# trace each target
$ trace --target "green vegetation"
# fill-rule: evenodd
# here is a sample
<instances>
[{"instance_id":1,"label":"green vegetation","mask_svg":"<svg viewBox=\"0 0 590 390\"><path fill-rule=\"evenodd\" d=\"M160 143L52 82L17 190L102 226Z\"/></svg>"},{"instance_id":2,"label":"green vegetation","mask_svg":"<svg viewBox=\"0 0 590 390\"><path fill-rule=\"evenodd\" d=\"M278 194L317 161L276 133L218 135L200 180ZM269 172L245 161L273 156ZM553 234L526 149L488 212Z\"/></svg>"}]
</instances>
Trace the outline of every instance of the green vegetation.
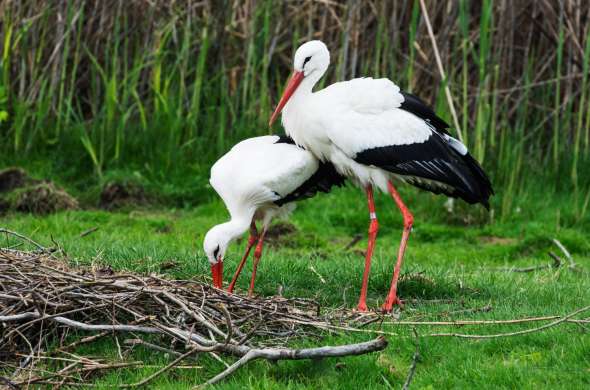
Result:
<instances>
[{"instance_id":1,"label":"green vegetation","mask_svg":"<svg viewBox=\"0 0 590 390\"><path fill-rule=\"evenodd\" d=\"M457 107L462 137L490 173L499 194L493 202L499 216L506 219L531 181L545 180L550 190L571 190L571 205L583 219L587 214L590 189L588 166L590 151L590 100L587 95L590 44L588 24L581 22L570 9L534 1L499 3L485 0L480 6L466 0L428 5L447 79L441 80L435 66L433 49L418 1L323 3L302 0L299 4L266 0L257 2L222 1L205 3L151 1L127 3L115 0L90 3L78 0L59 3L36 1L4 3L0 19L2 29L0 71L0 164L30 166L52 160L51 173L83 189L102 183L114 172L137 172L158 187L176 177L206 177L210 163L240 138L270 132L265 123L290 70L292 52L301 42L318 37L327 42L334 60L324 84L357 76L388 77L432 103L441 116L452 122L442 86L449 85ZM585 5L580 11L582 19L590 12Z\"/></svg>"},{"instance_id":2,"label":"green vegetation","mask_svg":"<svg viewBox=\"0 0 590 390\"><path fill-rule=\"evenodd\" d=\"M416 195L405 186L403 194L414 207L416 223L410 242L400 287L402 296L407 299L451 299L450 303L408 304L399 316L401 320L507 319L570 313L590 302L590 285L587 275L590 258L590 241L587 236L588 222L568 227L569 205L561 199L552 210L546 207L547 200L540 196L517 205L521 209L510 222L478 223L478 209L467 215L462 208L450 215L443 206L444 199L428 195ZM51 245L50 236L57 240L74 262L145 272L159 272L163 262L177 262L177 267L163 272L182 278L202 277L209 274L209 266L201 248L202 237L208 228L227 217L221 202L213 202L190 210L165 211L151 210L111 213L100 211L70 211L46 217L11 215L3 220L3 226L27 234L45 245ZM487 340L424 337L419 340L420 356L412 388L580 388L589 386L590 339L586 325L564 324L546 331L516 337ZM301 203L291 219L298 231L282 237L267 246L258 270L257 294L272 295L283 285L283 295L315 298L325 307L354 307L357 302L363 266L364 239L348 250L344 249L356 234L366 232L367 224L362 192L351 187ZM253 388L399 388L404 381L414 353L414 339L411 326L383 324L381 330L400 334L388 337L391 346L384 352L366 356L310 362L253 363L215 388ZM374 308L381 304L388 289L401 230L401 217L388 197L381 195L376 198L381 225L369 288L369 305ZM176 369L158 379L153 386L160 388L190 388L221 370L221 363L203 356L196 363L201 369ZM95 383L106 386L137 381L170 361L147 350L136 349L128 358L142 359L151 367L98 377ZM559 239L571 252L583 274L563 268L524 273L496 271L498 267L524 267L551 263L548 250L564 256L552 243L553 238ZM536 327L544 323L450 327L418 326L418 334L454 332L472 334L495 334ZM304 344L339 343L367 340L371 335L362 333L327 337ZM243 242L231 246L226 261L226 284L245 246ZM88 352L106 354L118 360L114 343L106 339L103 344ZM238 284L244 292L249 282L250 261ZM100 229L82 239L80 233L95 227ZM465 226L460 220L469 217L473 224ZM310 265L326 280L323 284ZM487 306L492 306L490 311L476 311ZM577 318L589 318L587 312ZM369 329L381 328L374 323Z\"/></svg>"}]
</instances>

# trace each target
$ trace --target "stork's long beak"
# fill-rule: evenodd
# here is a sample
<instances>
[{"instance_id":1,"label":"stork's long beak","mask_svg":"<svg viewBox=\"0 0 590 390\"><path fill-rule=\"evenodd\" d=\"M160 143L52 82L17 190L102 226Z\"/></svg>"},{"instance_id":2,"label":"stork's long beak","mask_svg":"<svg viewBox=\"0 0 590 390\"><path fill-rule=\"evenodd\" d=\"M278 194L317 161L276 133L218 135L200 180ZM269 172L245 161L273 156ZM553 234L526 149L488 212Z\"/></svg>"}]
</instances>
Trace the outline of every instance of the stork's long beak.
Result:
<instances>
[{"instance_id":1,"label":"stork's long beak","mask_svg":"<svg viewBox=\"0 0 590 390\"><path fill-rule=\"evenodd\" d=\"M270 119L269 124L269 128L273 124L276 119L303 79L304 77L304 72L294 71L277 106Z\"/></svg>"},{"instance_id":2,"label":"stork's long beak","mask_svg":"<svg viewBox=\"0 0 590 390\"><path fill-rule=\"evenodd\" d=\"M219 261L211 266L211 270L212 274L214 288L215 287L219 289L223 288L223 263L222 259L219 259Z\"/></svg>"}]
</instances>

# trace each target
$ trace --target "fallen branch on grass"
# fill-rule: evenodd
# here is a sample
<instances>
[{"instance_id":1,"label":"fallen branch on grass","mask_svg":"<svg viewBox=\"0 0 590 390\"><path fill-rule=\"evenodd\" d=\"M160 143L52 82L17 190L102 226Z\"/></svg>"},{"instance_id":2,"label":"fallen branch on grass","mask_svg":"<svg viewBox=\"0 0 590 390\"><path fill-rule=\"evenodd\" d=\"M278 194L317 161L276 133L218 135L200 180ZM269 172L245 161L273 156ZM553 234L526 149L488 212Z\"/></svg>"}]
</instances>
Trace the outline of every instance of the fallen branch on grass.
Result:
<instances>
[{"instance_id":1,"label":"fallen branch on grass","mask_svg":"<svg viewBox=\"0 0 590 390\"><path fill-rule=\"evenodd\" d=\"M570 263L568 268L576 270L578 270L577 265L573 259L572 255L570 253L562 243L558 240L554 238L552 241L562 252L568 261Z\"/></svg>"},{"instance_id":2,"label":"fallen branch on grass","mask_svg":"<svg viewBox=\"0 0 590 390\"><path fill-rule=\"evenodd\" d=\"M575 311L557 320L547 324L534 328L518 331L505 333L484 335L467 334L453 333L436 333L425 335L431 337L453 337L471 339L488 339L497 338L510 337L539 332L558 325L562 323L566 322L571 319L575 316L581 313L586 311L590 311L590 306L586 306Z\"/></svg>"},{"instance_id":3,"label":"fallen branch on grass","mask_svg":"<svg viewBox=\"0 0 590 390\"><path fill-rule=\"evenodd\" d=\"M522 273L531 272L548 269L559 269L565 265L565 261L559 256L553 252L549 250L548 254L553 261L552 263L526 267L518 268L513 267L505 268L496 268L492 270L498 271L509 272L515 272ZM560 241L556 239L552 239L553 243L559 248L569 262L567 268L575 271L579 271L579 270L570 253Z\"/></svg>"},{"instance_id":4,"label":"fallen branch on grass","mask_svg":"<svg viewBox=\"0 0 590 390\"><path fill-rule=\"evenodd\" d=\"M79 234L79 237L82 238L83 238L99 230L99 227L94 227L87 230L86 230Z\"/></svg>"},{"instance_id":5,"label":"fallen branch on grass","mask_svg":"<svg viewBox=\"0 0 590 390\"><path fill-rule=\"evenodd\" d=\"M18 233L4 228L0 228L0 234L12 235L35 246L38 249L42 251L46 251L46 248L45 248L38 243L27 237Z\"/></svg>"},{"instance_id":6,"label":"fallen branch on grass","mask_svg":"<svg viewBox=\"0 0 590 390\"><path fill-rule=\"evenodd\" d=\"M529 317L525 318L502 320L466 320L444 321L404 321L382 322L383 325L396 325L401 326L405 325L414 326L457 326L480 325L504 325L519 324L531 322L538 322L562 319L562 316L553 315L551 316ZM577 319L569 318L564 321L570 323L577 323L581 324L590 323L590 319Z\"/></svg>"},{"instance_id":7,"label":"fallen branch on grass","mask_svg":"<svg viewBox=\"0 0 590 390\"><path fill-rule=\"evenodd\" d=\"M367 342L338 346L327 346L315 348L303 349L279 349L275 348L251 349L247 352L236 362L218 375L206 382L207 385L213 384L222 380L244 365L253 360L263 358L271 361L286 360L318 359L330 357L338 357L359 355L382 350L386 348L388 344L384 337L380 336L377 338Z\"/></svg>"},{"instance_id":8,"label":"fallen branch on grass","mask_svg":"<svg viewBox=\"0 0 590 390\"><path fill-rule=\"evenodd\" d=\"M549 252L549 256L553 259L553 263L539 265L535 266L523 267L519 268L515 267L503 268L496 268L493 270L498 271L509 272L524 273L531 272L548 269L558 269L564 264L561 258L553 253L554 252Z\"/></svg>"},{"instance_id":9,"label":"fallen branch on grass","mask_svg":"<svg viewBox=\"0 0 590 390\"><path fill-rule=\"evenodd\" d=\"M420 357L419 350L419 336L415 328L413 328L413 332L415 337L415 351L412 359L412 363L409 370L405 381L402 387L402 390L408 390L410 386L412 380L417 366L417 363Z\"/></svg>"}]
</instances>

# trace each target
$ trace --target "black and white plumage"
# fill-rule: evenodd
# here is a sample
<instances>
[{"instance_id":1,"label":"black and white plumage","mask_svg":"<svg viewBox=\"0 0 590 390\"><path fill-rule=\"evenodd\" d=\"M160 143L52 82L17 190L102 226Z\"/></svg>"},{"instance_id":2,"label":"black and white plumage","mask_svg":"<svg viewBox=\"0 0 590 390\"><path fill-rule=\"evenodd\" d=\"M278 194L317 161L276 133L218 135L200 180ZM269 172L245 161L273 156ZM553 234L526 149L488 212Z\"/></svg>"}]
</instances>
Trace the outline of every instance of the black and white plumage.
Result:
<instances>
[{"instance_id":1,"label":"black and white plumage","mask_svg":"<svg viewBox=\"0 0 590 390\"><path fill-rule=\"evenodd\" d=\"M364 150L356 154L354 160L361 164L377 167L400 176L408 183L425 190L435 193L462 199L470 204L481 203L487 208L489 207L488 199L493 192L491 184L485 173L477 162L468 152L466 147L459 141L450 136L447 129L449 125L435 114L421 99L408 93L400 92L404 99L399 108L417 116L432 126L432 134L424 141L418 144L388 145Z\"/></svg>"},{"instance_id":2,"label":"black and white plumage","mask_svg":"<svg viewBox=\"0 0 590 390\"><path fill-rule=\"evenodd\" d=\"M312 197L319 192L327 193L330 192L333 186L343 186L345 182L345 177L339 174L331 163L327 162L318 161L318 167L314 174L306 180L298 187L290 193L282 195L278 194L281 198L274 201L276 205L281 206L296 201ZM284 135L280 135L276 143L285 143L293 145L296 145L294 141L289 137Z\"/></svg>"},{"instance_id":3,"label":"black and white plumage","mask_svg":"<svg viewBox=\"0 0 590 390\"><path fill-rule=\"evenodd\" d=\"M342 186L345 180L329 162L321 162L311 153L297 146L289 137L273 135L250 138L238 143L212 166L211 171L210 183L224 202L230 214L231 220L215 226L209 230L204 239L204 249L212 266L214 281L217 287L221 287L222 262L228 245L250 228L253 236L258 240L261 249L265 231L273 218L286 215L293 210L295 201L313 196L318 192L329 192L333 186ZM259 236L255 229L255 221L261 221L262 231Z\"/></svg>"},{"instance_id":4,"label":"black and white plumage","mask_svg":"<svg viewBox=\"0 0 590 390\"><path fill-rule=\"evenodd\" d=\"M390 292L383 309L390 312L394 303L399 303L396 293L397 280L413 218L392 183L399 181L404 181L425 190L460 198L470 203L480 203L487 207L489 198L493 193L491 184L482 168L470 155L465 145L451 136L447 130L448 124L436 115L432 109L416 96L400 91L399 87L387 79L360 78L336 83L316 92L312 91L316 83L323 77L330 63L330 55L326 46L320 41L310 41L299 47L294 57L294 72L270 120L270 125L282 111L282 122L287 134L299 145L310 151L320 160L333 163L338 172L346 176L358 185L366 189L371 219L370 236L359 309L366 310L365 298L372 251L377 228L373 199L373 186L390 193L404 217L404 231Z\"/></svg>"},{"instance_id":5,"label":"black and white plumage","mask_svg":"<svg viewBox=\"0 0 590 390\"><path fill-rule=\"evenodd\" d=\"M438 131L442 133L449 134L447 130L450 126L445 121L438 117L432 109L420 98L412 94L403 91L399 91L403 98L399 108L409 112L428 122Z\"/></svg>"}]
</instances>

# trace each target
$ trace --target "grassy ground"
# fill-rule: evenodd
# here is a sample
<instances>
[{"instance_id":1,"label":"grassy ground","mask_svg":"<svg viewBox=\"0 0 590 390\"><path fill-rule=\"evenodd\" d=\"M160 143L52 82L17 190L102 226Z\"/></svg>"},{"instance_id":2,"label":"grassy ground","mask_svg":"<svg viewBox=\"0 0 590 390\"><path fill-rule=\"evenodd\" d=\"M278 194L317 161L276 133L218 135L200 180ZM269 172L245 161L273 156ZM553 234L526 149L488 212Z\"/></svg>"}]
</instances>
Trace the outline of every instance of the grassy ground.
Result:
<instances>
[{"instance_id":1,"label":"grassy ground","mask_svg":"<svg viewBox=\"0 0 590 390\"><path fill-rule=\"evenodd\" d=\"M414 210L416 222L407 253L400 293L406 299L450 299L448 303L408 304L399 315L402 320L503 319L566 314L590 303L590 281L587 276L590 265L589 221L576 221L566 197L540 194L535 198L524 198L515 206L512 216L503 220L457 203L453 214L446 211L443 198L418 194L404 187L402 193ZM566 324L533 334L487 340L474 340L426 336L431 333L454 332L477 334L503 333L541 325L537 324L451 327L418 327L420 357L411 388L581 388L590 386L590 326ZM166 261L178 262L177 267L163 272L180 277L202 277L209 274L209 267L201 248L202 238L208 228L226 218L222 203L212 202L187 210L151 210L110 213L93 210L70 212L44 217L9 215L2 218L2 225L49 245L51 234L75 262L110 265L114 268L148 272L160 272L160 264ZM266 295L275 294L281 285L284 295L316 298L325 306L354 306L358 297L368 221L363 193L356 189L347 188L301 203L291 219L297 230L276 240L268 246L259 267L257 293ZM224 389L401 388L411 363L416 345L411 327L393 324L381 324L381 330L398 334L388 337L391 346L383 352L361 357L280 363L255 362L215 388ZM377 203L380 228L369 288L369 306L377 308L386 295L401 231L401 219L388 197L378 196ZM176 369L158 379L152 387L172 389L190 388L221 370L220 363L205 357L198 361L199 369ZM501 272L497 268L549 264L548 251L560 252L552 243L553 237L558 239L571 251L583 274L562 268L527 273ZM102 386L133 382L153 372L166 363L166 359L137 348L129 359L143 359L151 367L98 377L96 383ZM226 282L234 270L244 245L243 241L230 248L226 261ZM366 340L374 336L361 334L326 337L321 343L342 343ZM116 349L111 341L106 340L95 353L110 353L116 360ZM350 249L344 249L357 233L364 238ZM238 283L243 290L247 287L249 267ZM96 227L100 229L81 239L79 233ZM311 266L324 278L324 284ZM492 308L488 311L477 310L487 306ZM589 317L588 311L577 318Z\"/></svg>"}]
</instances>

